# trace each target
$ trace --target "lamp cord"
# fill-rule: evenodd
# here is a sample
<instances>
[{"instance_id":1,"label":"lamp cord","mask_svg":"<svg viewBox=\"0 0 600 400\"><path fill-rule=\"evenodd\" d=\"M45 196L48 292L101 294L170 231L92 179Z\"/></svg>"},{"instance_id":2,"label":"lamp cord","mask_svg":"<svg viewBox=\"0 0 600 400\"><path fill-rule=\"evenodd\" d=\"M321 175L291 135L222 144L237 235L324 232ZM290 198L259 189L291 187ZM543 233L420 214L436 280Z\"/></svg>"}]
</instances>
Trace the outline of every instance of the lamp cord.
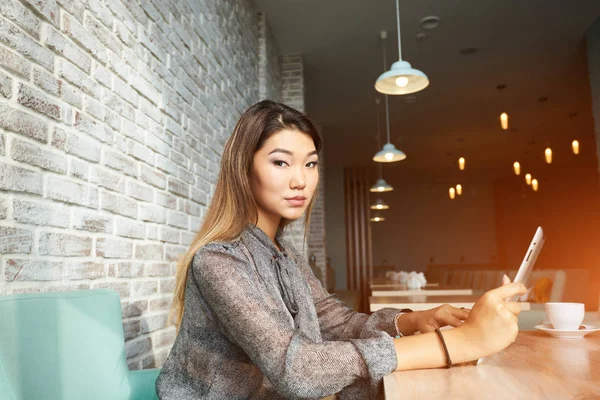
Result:
<instances>
[{"instance_id":1,"label":"lamp cord","mask_svg":"<svg viewBox=\"0 0 600 400\"><path fill-rule=\"evenodd\" d=\"M398 38L398 46L399 60L402 60L401 47L401 40L400 21L399 2L399 0L396 0L397 18Z\"/></svg>"}]
</instances>

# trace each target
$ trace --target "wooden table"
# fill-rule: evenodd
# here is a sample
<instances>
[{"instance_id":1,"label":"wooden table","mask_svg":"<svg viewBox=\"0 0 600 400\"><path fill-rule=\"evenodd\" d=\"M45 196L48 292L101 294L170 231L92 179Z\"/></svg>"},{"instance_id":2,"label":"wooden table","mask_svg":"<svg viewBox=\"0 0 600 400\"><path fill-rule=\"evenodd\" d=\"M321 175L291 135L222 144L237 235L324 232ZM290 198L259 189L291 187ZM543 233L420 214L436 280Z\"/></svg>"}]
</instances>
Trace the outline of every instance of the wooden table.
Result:
<instances>
[{"instance_id":1,"label":"wooden table","mask_svg":"<svg viewBox=\"0 0 600 400\"><path fill-rule=\"evenodd\" d=\"M421 295L414 295L410 296L373 296L369 297L370 312L373 312L388 307L396 308L400 309L405 308L409 308L415 311L419 311L426 310L437 307L444 304L449 304L456 307L460 307L471 308L480 296L476 295L463 295L443 296ZM530 310L532 304L525 302L519 302L523 310Z\"/></svg>"},{"instance_id":2,"label":"wooden table","mask_svg":"<svg viewBox=\"0 0 600 400\"><path fill-rule=\"evenodd\" d=\"M473 295L473 288L461 287L457 285L441 285L434 287L419 289L409 289L404 285L398 285L396 286L391 286L383 288L372 289L372 296L405 296L420 295L437 296L460 295Z\"/></svg>"},{"instance_id":3,"label":"wooden table","mask_svg":"<svg viewBox=\"0 0 600 400\"><path fill-rule=\"evenodd\" d=\"M558 339L537 331L524 331L519 333L516 341L503 351L481 360L478 365L470 364L455 366L450 369L436 369L395 372L384 377L385 400L408 399L443 399L448 400L459 399L463 400L478 399L522 399L527 400L550 399L554 400L571 399L600 399L600 332L592 333L581 339Z\"/></svg>"},{"instance_id":4,"label":"wooden table","mask_svg":"<svg viewBox=\"0 0 600 400\"><path fill-rule=\"evenodd\" d=\"M372 290L385 288L396 287L406 287L406 285L398 283L399 282L392 281L386 278L374 278L369 281L369 285ZM438 287L440 283L435 283L426 283L425 288L429 288Z\"/></svg>"}]
</instances>

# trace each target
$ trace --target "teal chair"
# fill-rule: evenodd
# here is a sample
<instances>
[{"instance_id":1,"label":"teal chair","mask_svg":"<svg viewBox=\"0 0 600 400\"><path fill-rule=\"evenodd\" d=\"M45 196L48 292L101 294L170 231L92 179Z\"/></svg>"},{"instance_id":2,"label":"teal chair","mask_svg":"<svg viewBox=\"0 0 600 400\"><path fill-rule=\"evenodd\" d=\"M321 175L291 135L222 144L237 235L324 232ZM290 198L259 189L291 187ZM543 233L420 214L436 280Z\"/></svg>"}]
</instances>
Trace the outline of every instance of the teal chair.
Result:
<instances>
[{"instance_id":1,"label":"teal chair","mask_svg":"<svg viewBox=\"0 0 600 400\"><path fill-rule=\"evenodd\" d=\"M67 292L26 294L0 296L0 400L101 400L142 400L157 399L155 384L159 369L129 371L126 360L120 300L116 292L104 289Z\"/></svg>"}]
</instances>

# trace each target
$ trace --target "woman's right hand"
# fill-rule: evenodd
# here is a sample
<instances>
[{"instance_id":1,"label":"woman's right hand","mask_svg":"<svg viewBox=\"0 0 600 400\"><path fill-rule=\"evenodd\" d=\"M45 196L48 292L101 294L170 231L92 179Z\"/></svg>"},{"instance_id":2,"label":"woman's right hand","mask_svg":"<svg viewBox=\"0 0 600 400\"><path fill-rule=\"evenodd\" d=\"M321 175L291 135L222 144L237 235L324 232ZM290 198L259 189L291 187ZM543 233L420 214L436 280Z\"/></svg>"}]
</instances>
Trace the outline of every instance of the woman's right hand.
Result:
<instances>
[{"instance_id":1,"label":"woman's right hand","mask_svg":"<svg viewBox=\"0 0 600 400\"><path fill-rule=\"evenodd\" d=\"M487 292L476 302L471 310L467 319L461 326L455 329L462 331L467 342L475 347L475 352L479 358L488 356L502 350L514 342L518 333L518 316L522 308L515 302L506 300L516 295L523 295L526 291L526 287L520 283L506 283L505 277L505 285Z\"/></svg>"}]
</instances>

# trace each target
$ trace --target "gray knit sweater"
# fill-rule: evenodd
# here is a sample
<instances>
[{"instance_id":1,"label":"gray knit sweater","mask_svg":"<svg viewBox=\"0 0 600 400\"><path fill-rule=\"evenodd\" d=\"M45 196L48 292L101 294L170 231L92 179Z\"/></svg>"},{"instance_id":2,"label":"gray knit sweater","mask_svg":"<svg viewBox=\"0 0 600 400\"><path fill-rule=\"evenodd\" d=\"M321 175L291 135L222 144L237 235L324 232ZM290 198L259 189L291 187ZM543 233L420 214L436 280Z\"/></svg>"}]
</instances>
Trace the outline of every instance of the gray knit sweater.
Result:
<instances>
[{"instance_id":1,"label":"gray knit sweater","mask_svg":"<svg viewBox=\"0 0 600 400\"><path fill-rule=\"evenodd\" d=\"M318 399L336 393L339 399L374 399L382 396L382 377L396 369L397 361L392 336L395 332L392 320L399 310L385 309L368 316L354 311L324 289L300 254L278 234L277 241L284 250L279 250L266 234L255 225L250 225L232 242L210 243L199 250L192 261L187 281L182 324L171 351L156 382L157 393L161 400L209 399L213 400L256 399Z\"/></svg>"}]
</instances>

